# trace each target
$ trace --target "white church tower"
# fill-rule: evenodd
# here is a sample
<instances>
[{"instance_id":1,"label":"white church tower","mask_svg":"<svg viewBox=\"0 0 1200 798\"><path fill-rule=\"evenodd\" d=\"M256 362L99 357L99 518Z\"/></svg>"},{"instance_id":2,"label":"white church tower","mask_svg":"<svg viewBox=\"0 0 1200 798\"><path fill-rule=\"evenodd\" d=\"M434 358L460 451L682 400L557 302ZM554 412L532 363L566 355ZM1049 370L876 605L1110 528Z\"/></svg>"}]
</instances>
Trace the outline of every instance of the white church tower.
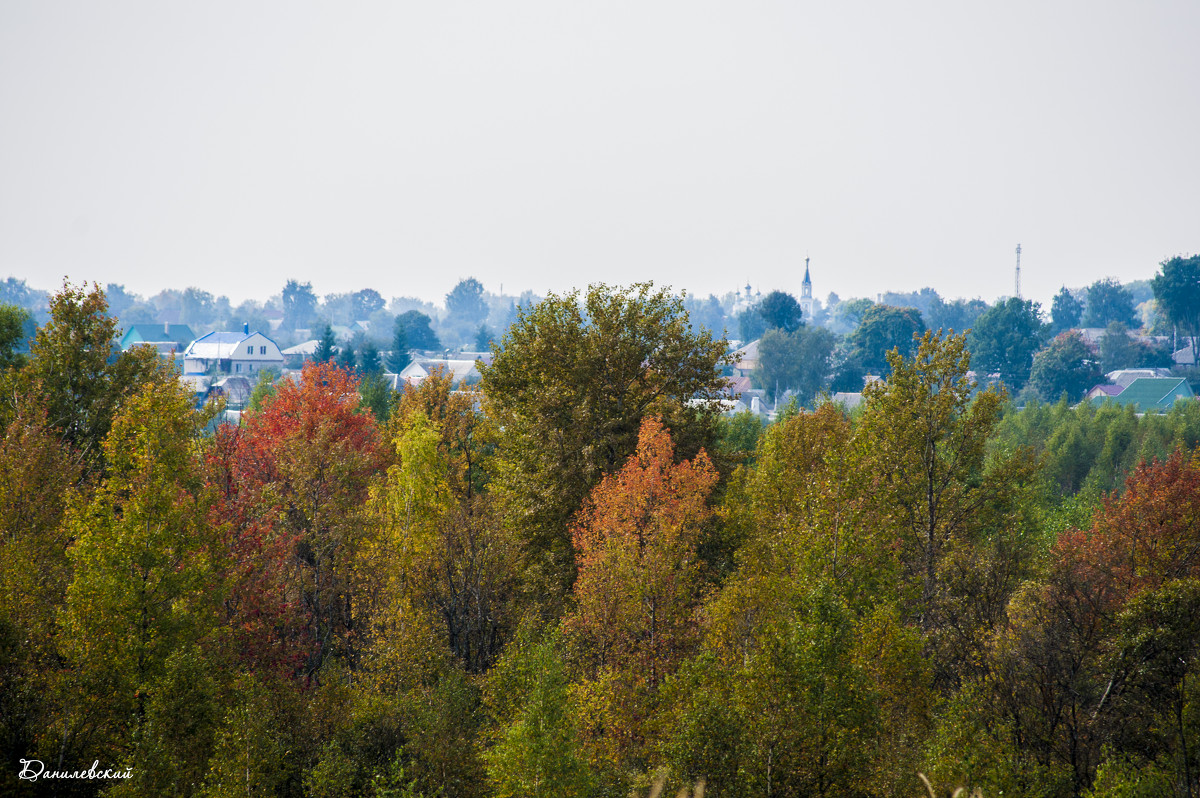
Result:
<instances>
[{"instance_id":1,"label":"white church tower","mask_svg":"<svg viewBox=\"0 0 1200 798\"><path fill-rule=\"evenodd\" d=\"M806 255L805 264L805 273L801 288L801 295L799 301L803 314L803 320L807 323L813 318L815 310L815 303L812 292L812 283L809 268L809 259Z\"/></svg>"}]
</instances>

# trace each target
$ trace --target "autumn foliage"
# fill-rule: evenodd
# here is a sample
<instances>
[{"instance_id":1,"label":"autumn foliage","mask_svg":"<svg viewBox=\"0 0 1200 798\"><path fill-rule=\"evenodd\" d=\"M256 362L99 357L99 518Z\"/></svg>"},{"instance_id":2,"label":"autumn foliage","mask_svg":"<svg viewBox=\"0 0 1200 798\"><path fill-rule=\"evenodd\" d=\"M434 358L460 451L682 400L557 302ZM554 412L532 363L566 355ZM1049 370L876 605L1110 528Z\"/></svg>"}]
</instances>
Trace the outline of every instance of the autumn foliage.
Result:
<instances>
[{"instance_id":1,"label":"autumn foliage","mask_svg":"<svg viewBox=\"0 0 1200 798\"><path fill-rule=\"evenodd\" d=\"M659 685L695 647L702 574L696 553L704 522L712 515L706 502L718 475L703 450L693 460L676 463L670 434L659 419L650 416L641 425L636 452L619 471L604 478L584 505L573 533L579 567L575 590L577 609L566 621L588 674L598 714L609 718L604 734L621 739L610 747L615 756L627 756L640 740L640 728Z\"/></svg>"},{"instance_id":2,"label":"autumn foliage","mask_svg":"<svg viewBox=\"0 0 1200 798\"><path fill-rule=\"evenodd\" d=\"M1188 403L1159 418L1106 408L1017 408L972 381L965 337L930 333L915 341L914 357L889 356L890 373L852 414L831 403L731 421L718 416L724 342L691 332L679 301L646 285L618 293L601 286L524 313L477 391L437 371L416 388L373 383L369 408L352 373L323 362L281 379L234 423L224 423L148 351L116 355L101 292L67 288L54 302L28 362L12 361L0 378L0 793L22 794L19 760L131 769L131 779L46 787L70 795L464 796L809 795L897 798L925 793L918 775L974 793L1059 798L1200 795L1200 405Z\"/></svg>"}]
</instances>

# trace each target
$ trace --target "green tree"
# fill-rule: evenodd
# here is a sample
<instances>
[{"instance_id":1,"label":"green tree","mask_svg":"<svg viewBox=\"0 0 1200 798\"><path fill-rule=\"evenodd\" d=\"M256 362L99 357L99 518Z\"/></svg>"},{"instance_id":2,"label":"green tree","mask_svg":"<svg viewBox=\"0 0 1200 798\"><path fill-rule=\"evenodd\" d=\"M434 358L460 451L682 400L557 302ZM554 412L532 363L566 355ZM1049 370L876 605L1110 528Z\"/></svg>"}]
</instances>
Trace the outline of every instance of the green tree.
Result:
<instances>
[{"instance_id":1,"label":"green tree","mask_svg":"<svg viewBox=\"0 0 1200 798\"><path fill-rule=\"evenodd\" d=\"M1002 546L1008 535L1019 535L1019 505L1017 501L1032 472L1032 461L1023 449L988 459L987 445L999 419L1003 395L991 389L974 396L975 385L967 376L970 360L964 335L937 336L927 332L911 360L890 353L893 369L888 381L867 386L864 395L866 406L858 435L867 457L862 465L880 478L872 493L883 517L891 519L908 585L908 602L913 619L928 633L947 629L947 613L952 611L945 581L947 557L966 555L981 544ZM961 646L952 659L938 662L942 678L984 641L976 637L956 642ZM985 619L1003 610L1004 591L976 609ZM1006 565L1002 581L1011 591L1015 572ZM981 566L968 557L957 566L972 572ZM1014 564L1029 553L1018 550L1005 553Z\"/></svg>"},{"instance_id":2,"label":"green tree","mask_svg":"<svg viewBox=\"0 0 1200 798\"><path fill-rule=\"evenodd\" d=\"M504 339L492 364L482 370L486 412L500 430L498 475L492 486L505 498L527 539L529 575L558 596L574 581L575 569L568 522L604 474L616 468L635 450L641 419L650 414L660 414L672 431L682 457L692 457L703 447L711 450L725 381L719 371L727 360L728 343L692 329L680 298L649 284L638 284L622 290L594 284L583 294L552 295L530 311L523 311Z\"/></svg>"},{"instance_id":3,"label":"green tree","mask_svg":"<svg viewBox=\"0 0 1200 798\"><path fill-rule=\"evenodd\" d=\"M909 355L915 347L914 336L919 336L925 329L919 311L913 308L899 308L883 305L870 305L862 314L860 323L848 338L863 365L874 373L886 374L890 368L887 354L895 349L903 356Z\"/></svg>"},{"instance_id":4,"label":"green tree","mask_svg":"<svg viewBox=\"0 0 1200 798\"><path fill-rule=\"evenodd\" d=\"M26 359L20 352L26 340L26 323L31 317L27 310L11 305L0 305L0 371L14 366L19 367L25 365Z\"/></svg>"},{"instance_id":5,"label":"green tree","mask_svg":"<svg viewBox=\"0 0 1200 798\"><path fill-rule=\"evenodd\" d=\"M1056 333L1065 331L1079 326L1083 313L1083 302L1074 296L1064 285L1055 296L1051 307L1052 329Z\"/></svg>"},{"instance_id":6,"label":"green tree","mask_svg":"<svg viewBox=\"0 0 1200 798\"><path fill-rule=\"evenodd\" d=\"M326 324L313 356L313 360L318 363L330 362L333 361L337 353L337 348L331 324Z\"/></svg>"},{"instance_id":7,"label":"green tree","mask_svg":"<svg viewBox=\"0 0 1200 798\"><path fill-rule=\"evenodd\" d=\"M53 724L56 710L55 679L62 666L58 619L72 574L68 552L71 530L61 523L75 484L79 481L81 464L45 419L45 413L32 397L20 397L14 416L0 439L0 759L15 765L20 757L50 759L39 748L39 739ZM19 793L16 766L0 774L0 792Z\"/></svg>"},{"instance_id":8,"label":"green tree","mask_svg":"<svg viewBox=\"0 0 1200 798\"><path fill-rule=\"evenodd\" d=\"M357 363L354 347L349 342L341 347L339 352L335 360L336 365L350 372L355 372Z\"/></svg>"},{"instance_id":9,"label":"green tree","mask_svg":"<svg viewBox=\"0 0 1200 798\"><path fill-rule=\"evenodd\" d=\"M949 302L932 303L927 318L929 329L950 332L964 333L972 327L979 316L987 310L988 306L982 299L976 298L969 300L959 298Z\"/></svg>"},{"instance_id":10,"label":"green tree","mask_svg":"<svg viewBox=\"0 0 1200 798\"><path fill-rule=\"evenodd\" d=\"M360 351L358 370L361 375L381 375L383 371L383 364L377 346L369 340L363 342Z\"/></svg>"},{"instance_id":11,"label":"green tree","mask_svg":"<svg viewBox=\"0 0 1200 798\"><path fill-rule=\"evenodd\" d=\"M393 399L393 391L380 370L366 373L361 380L359 386L359 392L363 406L371 412L379 424L385 424L389 418Z\"/></svg>"},{"instance_id":12,"label":"green tree","mask_svg":"<svg viewBox=\"0 0 1200 798\"><path fill-rule=\"evenodd\" d=\"M188 287L181 295L180 315L179 320L181 324L190 325L194 327L210 322L215 314L215 301L212 294L195 287Z\"/></svg>"},{"instance_id":13,"label":"green tree","mask_svg":"<svg viewBox=\"0 0 1200 798\"><path fill-rule=\"evenodd\" d=\"M475 350L481 352L485 352L489 350L492 344L494 337L492 330L486 325L480 325L476 333L474 341Z\"/></svg>"},{"instance_id":14,"label":"green tree","mask_svg":"<svg viewBox=\"0 0 1200 798\"><path fill-rule=\"evenodd\" d=\"M403 326L406 332L409 348L420 350L436 350L441 348L441 344L431 327L431 318L417 310L410 310L397 316L397 323Z\"/></svg>"},{"instance_id":15,"label":"green tree","mask_svg":"<svg viewBox=\"0 0 1200 798\"><path fill-rule=\"evenodd\" d=\"M738 333L742 342L746 343L760 338L767 328L766 321L763 315L759 313L757 307L749 307L737 315Z\"/></svg>"},{"instance_id":16,"label":"green tree","mask_svg":"<svg viewBox=\"0 0 1200 798\"><path fill-rule=\"evenodd\" d=\"M380 294L373 289L364 289L352 294L352 312L355 320L365 320L370 318L372 314L386 307L386 302Z\"/></svg>"},{"instance_id":17,"label":"green tree","mask_svg":"<svg viewBox=\"0 0 1200 798\"><path fill-rule=\"evenodd\" d=\"M67 284L50 302L51 320L38 331L27 367L18 373L10 373L18 391L36 394L46 409L48 421L71 447L79 451L93 472L102 470L104 461L102 445L117 410L123 402L149 382L175 381L175 375L160 363L156 353L148 347L136 347L126 352L116 352L113 343L116 331L116 320L108 316L105 295L97 286L74 288Z\"/></svg>"},{"instance_id":18,"label":"green tree","mask_svg":"<svg viewBox=\"0 0 1200 798\"><path fill-rule=\"evenodd\" d=\"M476 326L485 320L489 312L487 304L483 297L484 291L483 285L474 278L467 278L459 281L446 297L446 306L448 314L454 322L460 322L470 326Z\"/></svg>"},{"instance_id":19,"label":"green tree","mask_svg":"<svg viewBox=\"0 0 1200 798\"><path fill-rule=\"evenodd\" d=\"M1015 392L1020 390L1029 379L1035 354L1041 346L1043 338L1043 325L1040 318L1040 308L1036 302L1013 297L1004 302L999 302L979 317L968 335L968 340L973 362L983 374L998 373L1002 381Z\"/></svg>"},{"instance_id":20,"label":"green tree","mask_svg":"<svg viewBox=\"0 0 1200 798\"><path fill-rule=\"evenodd\" d=\"M831 359L835 345L835 336L826 329L817 327L800 327L789 333L778 327L767 331L760 340L758 365L754 378L758 385L767 391L768 398L778 401L777 390L795 390L797 399L803 405L807 405L821 388L828 384L831 368Z\"/></svg>"},{"instance_id":21,"label":"green tree","mask_svg":"<svg viewBox=\"0 0 1200 798\"><path fill-rule=\"evenodd\" d=\"M391 348L387 357L387 365L390 372L396 374L401 373L411 362L407 332L402 319L396 318L394 325L394 330Z\"/></svg>"},{"instance_id":22,"label":"green tree","mask_svg":"<svg viewBox=\"0 0 1200 798\"><path fill-rule=\"evenodd\" d=\"M193 443L204 421L192 411L192 399L178 383L150 383L125 402L104 442L109 468L107 478L90 501L73 506L67 523L76 540L69 553L76 574L68 590L63 619L65 657L71 668L64 681L72 709L59 730L66 749L111 762L119 760L136 771L136 789L150 794L183 784L198 784L205 768L215 720L201 643L213 631L220 596L212 589L216 536L206 517L211 497L199 476Z\"/></svg>"},{"instance_id":23,"label":"green tree","mask_svg":"<svg viewBox=\"0 0 1200 798\"><path fill-rule=\"evenodd\" d=\"M1046 401L1054 401L1065 394L1070 402L1078 401L1086 391L1100 381L1102 373L1094 355L1077 331L1067 331L1060 334L1034 356L1029 385Z\"/></svg>"},{"instance_id":24,"label":"green tree","mask_svg":"<svg viewBox=\"0 0 1200 798\"><path fill-rule=\"evenodd\" d=\"M1111 277L1094 282L1087 290L1086 308L1083 319L1084 327L1106 327L1112 322L1119 322L1130 327L1140 327L1133 303L1132 293Z\"/></svg>"},{"instance_id":25,"label":"green tree","mask_svg":"<svg viewBox=\"0 0 1200 798\"><path fill-rule=\"evenodd\" d=\"M275 395L275 383L279 377L278 372L270 369L259 370L256 382L246 406L247 411L256 412L263 409L266 404Z\"/></svg>"},{"instance_id":26,"label":"green tree","mask_svg":"<svg viewBox=\"0 0 1200 798\"><path fill-rule=\"evenodd\" d=\"M718 450L727 458L735 461L753 456L764 429L764 418L747 410L744 410L735 414L722 416L719 423Z\"/></svg>"},{"instance_id":27,"label":"green tree","mask_svg":"<svg viewBox=\"0 0 1200 798\"><path fill-rule=\"evenodd\" d=\"M758 311L765 321L768 330L779 329L787 333L793 332L802 326L802 308L793 296L783 291L772 291L764 297L757 307Z\"/></svg>"},{"instance_id":28,"label":"green tree","mask_svg":"<svg viewBox=\"0 0 1200 798\"><path fill-rule=\"evenodd\" d=\"M310 282L300 283L295 280L288 280L282 292L283 314L283 320L282 325L285 330L294 330L298 328L309 328L315 321L318 301Z\"/></svg>"},{"instance_id":29,"label":"green tree","mask_svg":"<svg viewBox=\"0 0 1200 798\"><path fill-rule=\"evenodd\" d=\"M582 757L578 724L569 700L567 675L558 647L559 635L551 634L542 640L531 643L518 639L489 677L487 702L501 722L496 743L485 755L488 773L498 798L583 798L591 793L593 778L586 758Z\"/></svg>"},{"instance_id":30,"label":"green tree","mask_svg":"<svg viewBox=\"0 0 1200 798\"><path fill-rule=\"evenodd\" d=\"M1175 257L1161 263L1161 272L1154 277L1151 283L1158 308L1182 333L1190 339L1194 362L1200 363L1200 255L1194 255L1187 258Z\"/></svg>"}]
</instances>

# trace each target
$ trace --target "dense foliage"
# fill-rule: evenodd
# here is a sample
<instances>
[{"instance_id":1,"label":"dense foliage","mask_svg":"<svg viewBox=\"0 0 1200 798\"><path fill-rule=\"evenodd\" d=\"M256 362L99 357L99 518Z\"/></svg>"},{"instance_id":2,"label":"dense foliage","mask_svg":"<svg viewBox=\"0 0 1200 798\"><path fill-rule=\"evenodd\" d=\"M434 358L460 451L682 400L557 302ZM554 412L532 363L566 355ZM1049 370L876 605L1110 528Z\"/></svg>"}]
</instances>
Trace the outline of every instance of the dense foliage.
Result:
<instances>
[{"instance_id":1,"label":"dense foliage","mask_svg":"<svg viewBox=\"0 0 1200 798\"><path fill-rule=\"evenodd\" d=\"M924 331L918 311L865 310L857 354L884 373L852 416L830 403L790 407L765 428L755 416L719 416L727 343L692 325L681 301L643 284L554 297L519 312L475 392L439 373L398 395L326 360L259 392L238 426L216 423L151 352L116 355L103 291L68 287L56 297L27 359L10 359L0 379L0 791L24 795L623 796L634 794L915 796L924 792L919 773L941 786L977 788L986 796L1197 795L1200 774L1200 403L1184 400L1166 414L1141 416L1113 405L1014 403L973 379L966 335ZM1081 337L1063 334L1031 362L1035 385L1074 398L1094 370ZM764 355L806 346L831 367L833 334L806 326L771 330ZM130 779L21 782L22 759L58 771L101 763ZM1002 311L1035 321L1032 306L1016 301ZM297 324L306 310L304 286L293 286ZM903 351L880 349L904 333Z\"/></svg>"}]
</instances>

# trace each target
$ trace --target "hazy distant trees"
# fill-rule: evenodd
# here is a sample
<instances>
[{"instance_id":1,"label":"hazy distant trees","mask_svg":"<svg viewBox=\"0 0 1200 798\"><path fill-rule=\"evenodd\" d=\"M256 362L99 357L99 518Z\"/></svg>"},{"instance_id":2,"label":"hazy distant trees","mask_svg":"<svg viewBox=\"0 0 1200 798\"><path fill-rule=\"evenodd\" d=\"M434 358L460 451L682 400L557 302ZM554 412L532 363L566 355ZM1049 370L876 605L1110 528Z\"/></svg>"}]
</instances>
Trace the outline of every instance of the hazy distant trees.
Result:
<instances>
[{"instance_id":1,"label":"hazy distant trees","mask_svg":"<svg viewBox=\"0 0 1200 798\"><path fill-rule=\"evenodd\" d=\"M928 327L935 328L932 320L945 303L936 290L930 287L924 287L918 291L901 293L895 292L886 292L882 294L881 304L897 307L910 307L915 308L920 312Z\"/></svg>"},{"instance_id":2,"label":"hazy distant trees","mask_svg":"<svg viewBox=\"0 0 1200 798\"><path fill-rule=\"evenodd\" d=\"M802 325L802 309L797 301L791 294L781 291L772 291L764 297L757 307L759 314L763 317L767 329L778 329L790 334Z\"/></svg>"},{"instance_id":3,"label":"hazy distant trees","mask_svg":"<svg viewBox=\"0 0 1200 798\"><path fill-rule=\"evenodd\" d=\"M753 381L766 390L768 399L778 401L778 392L792 390L801 405L807 405L821 388L827 386L831 367L831 359L836 341L835 335L826 329L817 327L799 327L789 332L781 328L769 329L761 338L758 350L758 366Z\"/></svg>"},{"instance_id":4,"label":"hazy distant trees","mask_svg":"<svg viewBox=\"0 0 1200 798\"><path fill-rule=\"evenodd\" d=\"M341 368L349 372L355 371L357 363L356 354L353 346L348 342L341 347L334 362Z\"/></svg>"},{"instance_id":5,"label":"hazy distant trees","mask_svg":"<svg viewBox=\"0 0 1200 798\"><path fill-rule=\"evenodd\" d=\"M1105 373L1119 369L1169 367L1173 364L1171 353L1165 348L1133 338L1125 325L1118 322L1111 322L1099 342L1101 367Z\"/></svg>"},{"instance_id":6,"label":"hazy distant trees","mask_svg":"<svg viewBox=\"0 0 1200 798\"><path fill-rule=\"evenodd\" d=\"M230 312L229 329L239 329L246 324L250 330L259 330L265 332L270 329L270 326L266 311L261 304L252 300L248 300L240 304Z\"/></svg>"},{"instance_id":7,"label":"hazy distant trees","mask_svg":"<svg viewBox=\"0 0 1200 798\"><path fill-rule=\"evenodd\" d=\"M929 314L926 318L928 329L935 330L953 331L963 333L970 329L981 315L988 309L987 303L978 298L967 300L960 298L947 302L940 301L931 305Z\"/></svg>"},{"instance_id":8,"label":"hazy distant trees","mask_svg":"<svg viewBox=\"0 0 1200 798\"><path fill-rule=\"evenodd\" d=\"M430 317L416 310L411 310L397 316L397 323L403 326L406 333L408 349L431 350L441 349L441 344L437 336L432 330Z\"/></svg>"},{"instance_id":9,"label":"hazy distant trees","mask_svg":"<svg viewBox=\"0 0 1200 798\"><path fill-rule=\"evenodd\" d=\"M864 298L856 298L830 304L830 317L829 326L835 333L847 334L853 331L860 323L866 311L876 304L871 300Z\"/></svg>"},{"instance_id":10,"label":"hazy distant trees","mask_svg":"<svg viewBox=\"0 0 1200 798\"><path fill-rule=\"evenodd\" d=\"M390 350L386 362L389 371L398 374L411 363L407 331L402 320L398 317L394 323L394 330Z\"/></svg>"},{"instance_id":11,"label":"hazy distant trees","mask_svg":"<svg viewBox=\"0 0 1200 798\"><path fill-rule=\"evenodd\" d=\"M767 328L766 320L756 306L745 309L738 314L737 321L738 333L740 340L747 342L759 339Z\"/></svg>"},{"instance_id":12,"label":"hazy distant trees","mask_svg":"<svg viewBox=\"0 0 1200 798\"><path fill-rule=\"evenodd\" d=\"M352 294L352 311L354 320L367 320L376 312L385 308L386 302L380 294L373 289L367 288Z\"/></svg>"},{"instance_id":13,"label":"hazy distant trees","mask_svg":"<svg viewBox=\"0 0 1200 798\"><path fill-rule=\"evenodd\" d=\"M317 307L317 298L309 281L302 284L295 280L288 280L283 290L282 296L283 308L283 318L282 327L286 330L292 331L298 328L310 328L316 319Z\"/></svg>"},{"instance_id":14,"label":"hazy distant trees","mask_svg":"<svg viewBox=\"0 0 1200 798\"><path fill-rule=\"evenodd\" d=\"M1131 327L1140 327L1134 307L1132 293L1112 278L1095 281L1087 290L1087 299L1083 322L1084 327L1106 327L1112 322L1119 322Z\"/></svg>"},{"instance_id":15,"label":"hazy distant trees","mask_svg":"<svg viewBox=\"0 0 1200 798\"><path fill-rule=\"evenodd\" d=\"M914 337L924 333L925 327L919 311L914 308L900 308L884 305L871 305L862 315L860 325L847 337L862 365L873 373L887 374L890 368L885 354L896 348L902 357L908 357L914 350L915 344Z\"/></svg>"},{"instance_id":16,"label":"hazy distant trees","mask_svg":"<svg viewBox=\"0 0 1200 798\"><path fill-rule=\"evenodd\" d=\"M446 297L446 306L449 319L452 323L462 323L472 326L476 326L486 320L489 310L483 295L484 291L483 285L473 277L460 280Z\"/></svg>"},{"instance_id":17,"label":"hazy distant trees","mask_svg":"<svg viewBox=\"0 0 1200 798\"><path fill-rule=\"evenodd\" d=\"M708 329L716 338L724 335L726 328L726 316L725 311L717 297L710 294L706 299L700 299L696 296L688 295L684 297L684 305L693 326Z\"/></svg>"},{"instance_id":18,"label":"hazy distant trees","mask_svg":"<svg viewBox=\"0 0 1200 798\"><path fill-rule=\"evenodd\" d=\"M1083 312L1083 303L1073 293L1063 286L1058 294L1054 297L1051 309L1052 327L1053 332L1057 333L1080 326Z\"/></svg>"},{"instance_id":19,"label":"hazy distant trees","mask_svg":"<svg viewBox=\"0 0 1200 798\"><path fill-rule=\"evenodd\" d=\"M182 292L180 299L180 323L195 327L208 323L213 320L216 303L212 294L195 287L189 287Z\"/></svg>"}]
</instances>

